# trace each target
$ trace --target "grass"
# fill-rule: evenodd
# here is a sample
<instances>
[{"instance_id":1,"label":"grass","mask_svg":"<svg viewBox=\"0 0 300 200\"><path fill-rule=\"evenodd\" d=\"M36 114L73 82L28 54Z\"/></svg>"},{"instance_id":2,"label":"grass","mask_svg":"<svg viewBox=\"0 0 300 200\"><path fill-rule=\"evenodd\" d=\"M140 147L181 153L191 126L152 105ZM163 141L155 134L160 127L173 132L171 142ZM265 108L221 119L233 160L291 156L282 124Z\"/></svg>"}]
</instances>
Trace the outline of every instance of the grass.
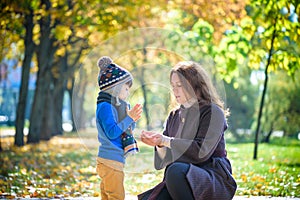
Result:
<instances>
[{"instance_id":1,"label":"grass","mask_svg":"<svg viewBox=\"0 0 300 200\"><path fill-rule=\"evenodd\" d=\"M23 147L13 147L13 138L9 137L0 139L4 151L0 153L0 198L31 197L44 197L55 198L84 196L95 197L99 196L99 186L100 180L95 171L95 157L97 153L97 142L94 135L88 133L77 136L73 134L69 134L59 137L55 137L49 141L33 145L27 145ZM284 145L274 144L260 144L258 151L258 159L253 161L253 144L227 144L228 156L232 163L233 169L233 174L238 184L238 189L235 195L264 196L279 196L300 197L300 147L299 142L289 146L286 141ZM136 195L152 187L161 181L163 176L163 170L157 171L153 169L153 149L146 146L139 142L140 151L137 155L128 157L125 170L125 188L127 193L131 195Z\"/></svg>"},{"instance_id":2,"label":"grass","mask_svg":"<svg viewBox=\"0 0 300 200\"><path fill-rule=\"evenodd\" d=\"M300 197L300 146L284 146L268 144L260 144L259 147L257 160L252 160L253 152L253 144L228 144L228 151L229 157L232 162L233 170L233 174L239 186L236 195L252 195L275 196L285 196Z\"/></svg>"}]
</instances>

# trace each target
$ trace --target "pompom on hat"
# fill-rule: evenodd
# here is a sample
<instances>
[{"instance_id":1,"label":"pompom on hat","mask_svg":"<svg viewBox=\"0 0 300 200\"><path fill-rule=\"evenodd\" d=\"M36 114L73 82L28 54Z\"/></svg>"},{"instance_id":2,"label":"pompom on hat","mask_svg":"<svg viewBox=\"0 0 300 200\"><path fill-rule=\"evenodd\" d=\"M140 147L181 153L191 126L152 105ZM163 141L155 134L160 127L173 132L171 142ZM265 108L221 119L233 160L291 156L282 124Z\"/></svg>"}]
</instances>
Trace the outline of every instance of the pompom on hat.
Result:
<instances>
[{"instance_id":1,"label":"pompom on hat","mask_svg":"<svg viewBox=\"0 0 300 200\"><path fill-rule=\"evenodd\" d=\"M104 91L112 88L118 85L126 83L133 80L132 75L125 69L114 63L112 59L111 58L107 56L103 56L98 60L97 65L100 69L98 77L98 84L101 91Z\"/></svg>"}]
</instances>

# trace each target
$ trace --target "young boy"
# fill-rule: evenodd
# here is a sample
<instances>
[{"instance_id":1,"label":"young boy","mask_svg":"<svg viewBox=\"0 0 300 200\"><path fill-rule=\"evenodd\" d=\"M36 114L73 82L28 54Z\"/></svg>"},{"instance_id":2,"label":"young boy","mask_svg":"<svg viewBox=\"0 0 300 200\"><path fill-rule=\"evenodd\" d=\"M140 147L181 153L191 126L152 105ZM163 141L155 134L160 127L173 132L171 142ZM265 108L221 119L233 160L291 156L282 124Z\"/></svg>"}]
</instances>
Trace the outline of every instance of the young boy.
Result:
<instances>
[{"instance_id":1,"label":"young boy","mask_svg":"<svg viewBox=\"0 0 300 200\"><path fill-rule=\"evenodd\" d=\"M127 103L125 101L129 94L129 90L132 84L133 79L131 74L126 70L114 63L111 58L104 56L99 59L97 64L100 69L98 79L98 83L100 90L97 100L96 119L98 134L98 139L100 143L98 152L97 163L97 172L101 179L100 190L101 188L101 198L104 200L110 199L108 200L116 199L121 200L125 199L125 192L123 183L124 179L124 171L125 157L130 153L138 151L136 143L131 133L135 126L135 122L141 117L142 110L142 106L138 104L136 105L130 110Z\"/></svg>"}]
</instances>

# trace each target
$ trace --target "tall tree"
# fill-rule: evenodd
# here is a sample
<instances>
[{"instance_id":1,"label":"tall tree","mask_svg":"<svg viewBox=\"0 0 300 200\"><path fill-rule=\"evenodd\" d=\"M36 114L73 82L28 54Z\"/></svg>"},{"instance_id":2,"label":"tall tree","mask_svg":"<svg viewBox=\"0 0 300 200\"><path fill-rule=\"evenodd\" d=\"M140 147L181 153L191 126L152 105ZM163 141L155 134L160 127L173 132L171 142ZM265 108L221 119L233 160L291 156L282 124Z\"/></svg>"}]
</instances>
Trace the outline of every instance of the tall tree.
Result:
<instances>
[{"instance_id":1,"label":"tall tree","mask_svg":"<svg viewBox=\"0 0 300 200\"><path fill-rule=\"evenodd\" d=\"M15 141L15 145L20 146L24 145L24 133L23 133L25 118L25 111L26 109L29 77L31 64L35 46L32 39L33 37L34 18L33 9L34 1L28 1L26 0L21 2L13 1L3 1L1 4L1 22L2 20L1 26L3 27L0 29L6 33L0 35L4 36L2 42L8 41L7 45L4 43L0 46L7 48L14 43L18 43L18 41L23 41L22 46L17 47L21 49L25 49L22 57L22 74L21 85L17 109L15 126L16 128ZM1 51L1 57L5 56L8 57L10 50L5 53ZM15 20L16 17L20 20ZM16 57L16 55L13 56Z\"/></svg>"},{"instance_id":2,"label":"tall tree","mask_svg":"<svg viewBox=\"0 0 300 200\"><path fill-rule=\"evenodd\" d=\"M23 23L26 31L24 41L24 47L25 45L24 54L24 58L22 64L22 70L21 85L17 109L15 128L16 129L15 138L15 145L19 146L23 146L24 144L24 134L23 129L24 131L25 117L25 113L27 101L28 92L29 78L32 59L34 52L35 45L33 41L33 32L34 22L33 18L34 16L33 12L34 12L31 4L30 1L24 1L25 9L28 12L25 12L25 19Z\"/></svg>"},{"instance_id":3,"label":"tall tree","mask_svg":"<svg viewBox=\"0 0 300 200\"><path fill-rule=\"evenodd\" d=\"M53 57L55 52L54 45L54 40L51 36L51 25L52 17L49 13L51 6L51 2L48 0L42 0L39 6L41 13L39 21L40 32L39 43L37 47L37 54L38 68L39 68L37 76L36 88L33 103L32 109L30 117L30 124L28 138L28 143L36 143L40 141L40 134L43 130L47 134L42 139L49 139L48 127L43 126L43 119L47 118L48 107L49 105L47 102L51 100L50 91L51 90L50 86L52 82L51 66L53 61Z\"/></svg>"},{"instance_id":4,"label":"tall tree","mask_svg":"<svg viewBox=\"0 0 300 200\"><path fill-rule=\"evenodd\" d=\"M300 96L299 71L295 76L295 80L292 80L285 72L280 70L280 71L270 74L270 78L269 91L266 97L266 105L264 109L265 114L262 118L262 129L263 133L265 133L262 137L264 142L269 142L272 132L278 130L284 131L284 137L292 137L296 138L300 128L299 123L300 125L300 101L299 103Z\"/></svg>"},{"instance_id":5,"label":"tall tree","mask_svg":"<svg viewBox=\"0 0 300 200\"><path fill-rule=\"evenodd\" d=\"M245 28L245 30L250 30L248 25L252 26L252 30L248 34L252 34L252 40L251 42L253 46L249 55L249 66L253 68L258 68L263 67L265 77L263 90L260 104L258 114L256 132L255 130L254 153L253 158L257 160L257 156L261 119L263 112L264 102L267 91L268 81L268 76L270 71L275 71L279 69L284 69L292 78L295 73L300 67L300 53L299 49L300 37L300 32L294 30L299 30L300 25L297 19L297 16L300 12L299 4L295 1L282 0L280 1L258 0L253 0L247 8L249 16L253 19L251 21Z\"/></svg>"}]
</instances>

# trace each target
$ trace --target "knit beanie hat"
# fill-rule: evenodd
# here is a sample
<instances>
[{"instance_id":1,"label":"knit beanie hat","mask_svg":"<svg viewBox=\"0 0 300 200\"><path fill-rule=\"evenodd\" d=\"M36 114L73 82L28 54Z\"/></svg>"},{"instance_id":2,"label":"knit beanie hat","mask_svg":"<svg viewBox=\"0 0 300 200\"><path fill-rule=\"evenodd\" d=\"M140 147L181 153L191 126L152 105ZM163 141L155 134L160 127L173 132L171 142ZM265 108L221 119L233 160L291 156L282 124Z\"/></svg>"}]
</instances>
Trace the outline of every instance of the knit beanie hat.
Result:
<instances>
[{"instance_id":1,"label":"knit beanie hat","mask_svg":"<svg viewBox=\"0 0 300 200\"><path fill-rule=\"evenodd\" d=\"M98 84L101 91L105 91L110 89L116 86L121 85L128 82L133 80L132 75L125 69L114 63L113 62L111 58L107 56L103 56L98 60L97 64L100 70L99 72L98 79Z\"/></svg>"}]
</instances>

